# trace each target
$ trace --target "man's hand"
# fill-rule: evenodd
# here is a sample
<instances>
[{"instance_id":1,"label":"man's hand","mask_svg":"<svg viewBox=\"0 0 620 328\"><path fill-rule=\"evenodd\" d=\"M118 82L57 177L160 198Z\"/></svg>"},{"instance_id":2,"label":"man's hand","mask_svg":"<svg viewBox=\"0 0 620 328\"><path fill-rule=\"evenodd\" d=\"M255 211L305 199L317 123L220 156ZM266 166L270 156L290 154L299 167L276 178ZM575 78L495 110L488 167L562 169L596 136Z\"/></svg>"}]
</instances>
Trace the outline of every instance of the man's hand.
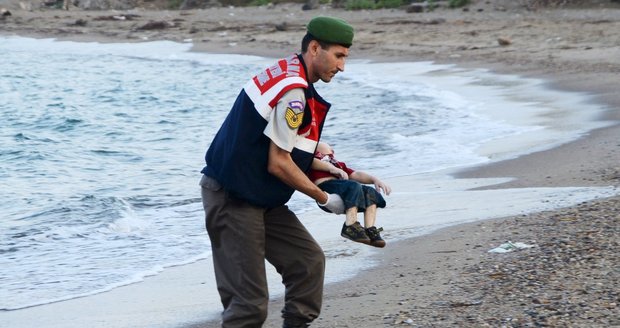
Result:
<instances>
[{"instance_id":1,"label":"man's hand","mask_svg":"<svg viewBox=\"0 0 620 328\"><path fill-rule=\"evenodd\" d=\"M326 203L322 204L317 201L317 204L321 207L322 207L335 214L343 214L345 213L344 204L342 199L339 195L335 194L324 193L328 196Z\"/></svg>"}]
</instances>

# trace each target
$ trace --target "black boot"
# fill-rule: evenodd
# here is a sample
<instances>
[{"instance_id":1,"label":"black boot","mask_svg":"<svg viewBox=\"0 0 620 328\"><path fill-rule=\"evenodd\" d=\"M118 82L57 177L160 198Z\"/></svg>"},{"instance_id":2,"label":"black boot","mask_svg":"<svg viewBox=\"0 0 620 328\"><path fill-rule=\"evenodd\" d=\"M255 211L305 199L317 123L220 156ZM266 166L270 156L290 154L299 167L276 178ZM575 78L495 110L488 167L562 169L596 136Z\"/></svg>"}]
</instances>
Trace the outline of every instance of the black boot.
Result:
<instances>
[{"instance_id":1,"label":"black boot","mask_svg":"<svg viewBox=\"0 0 620 328\"><path fill-rule=\"evenodd\" d=\"M380 234L381 231L383 231L383 228L377 228L373 226L374 227L366 228L365 230L370 240L370 245L381 248L385 247L386 243L383 239Z\"/></svg>"}]
</instances>

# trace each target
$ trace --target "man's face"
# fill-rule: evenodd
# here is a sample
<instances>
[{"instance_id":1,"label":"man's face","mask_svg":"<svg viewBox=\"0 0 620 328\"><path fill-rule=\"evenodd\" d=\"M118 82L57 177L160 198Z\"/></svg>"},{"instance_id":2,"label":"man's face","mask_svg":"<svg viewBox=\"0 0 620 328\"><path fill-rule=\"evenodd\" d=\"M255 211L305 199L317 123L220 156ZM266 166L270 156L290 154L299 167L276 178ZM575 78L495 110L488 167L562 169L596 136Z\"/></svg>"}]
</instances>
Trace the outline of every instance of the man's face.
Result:
<instances>
[{"instance_id":1,"label":"man's face","mask_svg":"<svg viewBox=\"0 0 620 328\"><path fill-rule=\"evenodd\" d=\"M318 45L316 58L313 63L313 68L314 82L318 81L319 79L326 83L330 82L333 77L340 71L344 71L345 59L348 57L349 49L340 45L331 45L328 49L324 49L319 46Z\"/></svg>"}]
</instances>

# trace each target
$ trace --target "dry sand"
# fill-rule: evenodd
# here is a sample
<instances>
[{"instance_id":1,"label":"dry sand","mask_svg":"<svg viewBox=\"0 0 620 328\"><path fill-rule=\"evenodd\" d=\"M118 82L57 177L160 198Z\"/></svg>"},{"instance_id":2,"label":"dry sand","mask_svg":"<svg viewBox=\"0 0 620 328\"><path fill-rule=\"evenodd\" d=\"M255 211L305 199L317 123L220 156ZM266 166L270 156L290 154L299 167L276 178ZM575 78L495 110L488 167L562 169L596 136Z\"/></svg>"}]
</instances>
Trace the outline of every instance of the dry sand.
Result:
<instances>
[{"instance_id":1,"label":"dry sand","mask_svg":"<svg viewBox=\"0 0 620 328\"><path fill-rule=\"evenodd\" d=\"M474 1L468 11L443 9L422 13L408 13L403 10L387 10L349 12L327 8L303 12L297 3L255 8L225 8L185 11L158 11L139 9L128 11L32 11L12 10L12 15L0 21L0 34L105 42L120 42L167 39L182 42L191 39L197 51L250 54L278 57L297 51L305 22L313 16L325 14L343 17L356 27L355 43L350 57L389 61L433 61L545 79L554 88L591 94L593 100L609 108L604 119L618 120L620 104L620 5L604 1L594 1L588 7L527 10L518 1ZM425 327L620 327L619 294L620 269L618 257L620 198L616 197L555 211L467 224L449 228L426 236L388 245L380 265L360 273L355 279L330 286L326 290L323 312L312 327L375 327L402 326ZM515 177L519 179L497 187L620 186L620 128L615 125L592 132L586 137L560 147L460 173L458 177ZM533 248L505 254L489 254L487 250L510 239L538 245ZM266 327L279 327L281 300L274 300ZM159 22L156 29L145 29L148 22ZM499 45L498 38L510 40L509 45ZM218 323L210 322L199 327L215 327Z\"/></svg>"}]
</instances>

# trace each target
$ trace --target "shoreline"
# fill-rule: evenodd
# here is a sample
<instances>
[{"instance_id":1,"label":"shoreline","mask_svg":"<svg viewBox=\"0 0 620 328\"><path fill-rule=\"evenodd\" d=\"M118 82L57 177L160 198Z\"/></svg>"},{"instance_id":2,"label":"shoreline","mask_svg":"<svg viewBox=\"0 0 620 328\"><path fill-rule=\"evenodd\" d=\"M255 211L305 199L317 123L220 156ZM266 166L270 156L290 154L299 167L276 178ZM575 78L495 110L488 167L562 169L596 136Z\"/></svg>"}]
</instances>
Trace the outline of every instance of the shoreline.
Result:
<instances>
[{"instance_id":1,"label":"shoreline","mask_svg":"<svg viewBox=\"0 0 620 328\"><path fill-rule=\"evenodd\" d=\"M602 327L618 324L618 284L617 257L620 197L614 197L553 211L461 224L439 230L427 235L389 244L379 265L361 273L353 280L327 285L323 311L312 327L435 326L519 326L535 323L553 326ZM583 17L567 9L534 13L515 10L492 11L494 4L480 5L486 12L462 19L453 11L438 11L421 17L385 11L366 24L367 12L357 16L348 12L353 25L360 24L360 49L353 56L382 61L415 60L489 69L499 74L506 73L545 79L553 89L593 94L595 103L607 104L608 110L604 118L615 121L620 120L620 96L616 92L620 62L618 37L611 35L620 22L617 10L596 16L589 12ZM552 149L462 171L454 175L458 178L517 177L514 181L486 188L511 188L577 186L620 186L620 126L616 125L598 129L577 140ZM280 57L284 50L296 47L285 40L299 40L299 26L292 25L290 32L266 34L273 42L259 45L262 40L250 41L251 47L229 46L247 39L249 32L233 33L198 44L193 51L213 52L232 50L242 54ZM86 41L112 41L123 32L105 38L101 34L71 35L23 30L23 36L47 36ZM414 41L387 37L386 48L378 50L371 46L382 42L375 37L404 31L411 27L420 28L422 36ZM536 244L535 248L504 254L488 254L488 250L508 240ZM513 48L502 48L480 37L502 28L502 33L512 34ZM278 327L281 298L270 302L270 314L265 327ZM252 10L245 9L225 18L224 26L233 26ZM524 37L541 34L522 47L517 47ZM567 29L572 20L584 27L584 31ZM216 327L216 322L203 323L190 327ZM531 267L544 258L549 267ZM444 16L447 22L435 24L427 23ZM103 15L107 13L81 13L75 15ZM176 40L182 40L183 33L176 31ZM321 11L313 11L302 15L313 16ZM163 11L153 16L173 15ZM553 48L547 52L545 46L553 43ZM120 38L117 43L136 39ZM569 16L567 24L558 20ZM514 28L509 26L513 20L518 21ZM560 287L562 280L571 283ZM569 38L573 44L561 43ZM43 19L42 24L55 25Z\"/></svg>"}]
</instances>

